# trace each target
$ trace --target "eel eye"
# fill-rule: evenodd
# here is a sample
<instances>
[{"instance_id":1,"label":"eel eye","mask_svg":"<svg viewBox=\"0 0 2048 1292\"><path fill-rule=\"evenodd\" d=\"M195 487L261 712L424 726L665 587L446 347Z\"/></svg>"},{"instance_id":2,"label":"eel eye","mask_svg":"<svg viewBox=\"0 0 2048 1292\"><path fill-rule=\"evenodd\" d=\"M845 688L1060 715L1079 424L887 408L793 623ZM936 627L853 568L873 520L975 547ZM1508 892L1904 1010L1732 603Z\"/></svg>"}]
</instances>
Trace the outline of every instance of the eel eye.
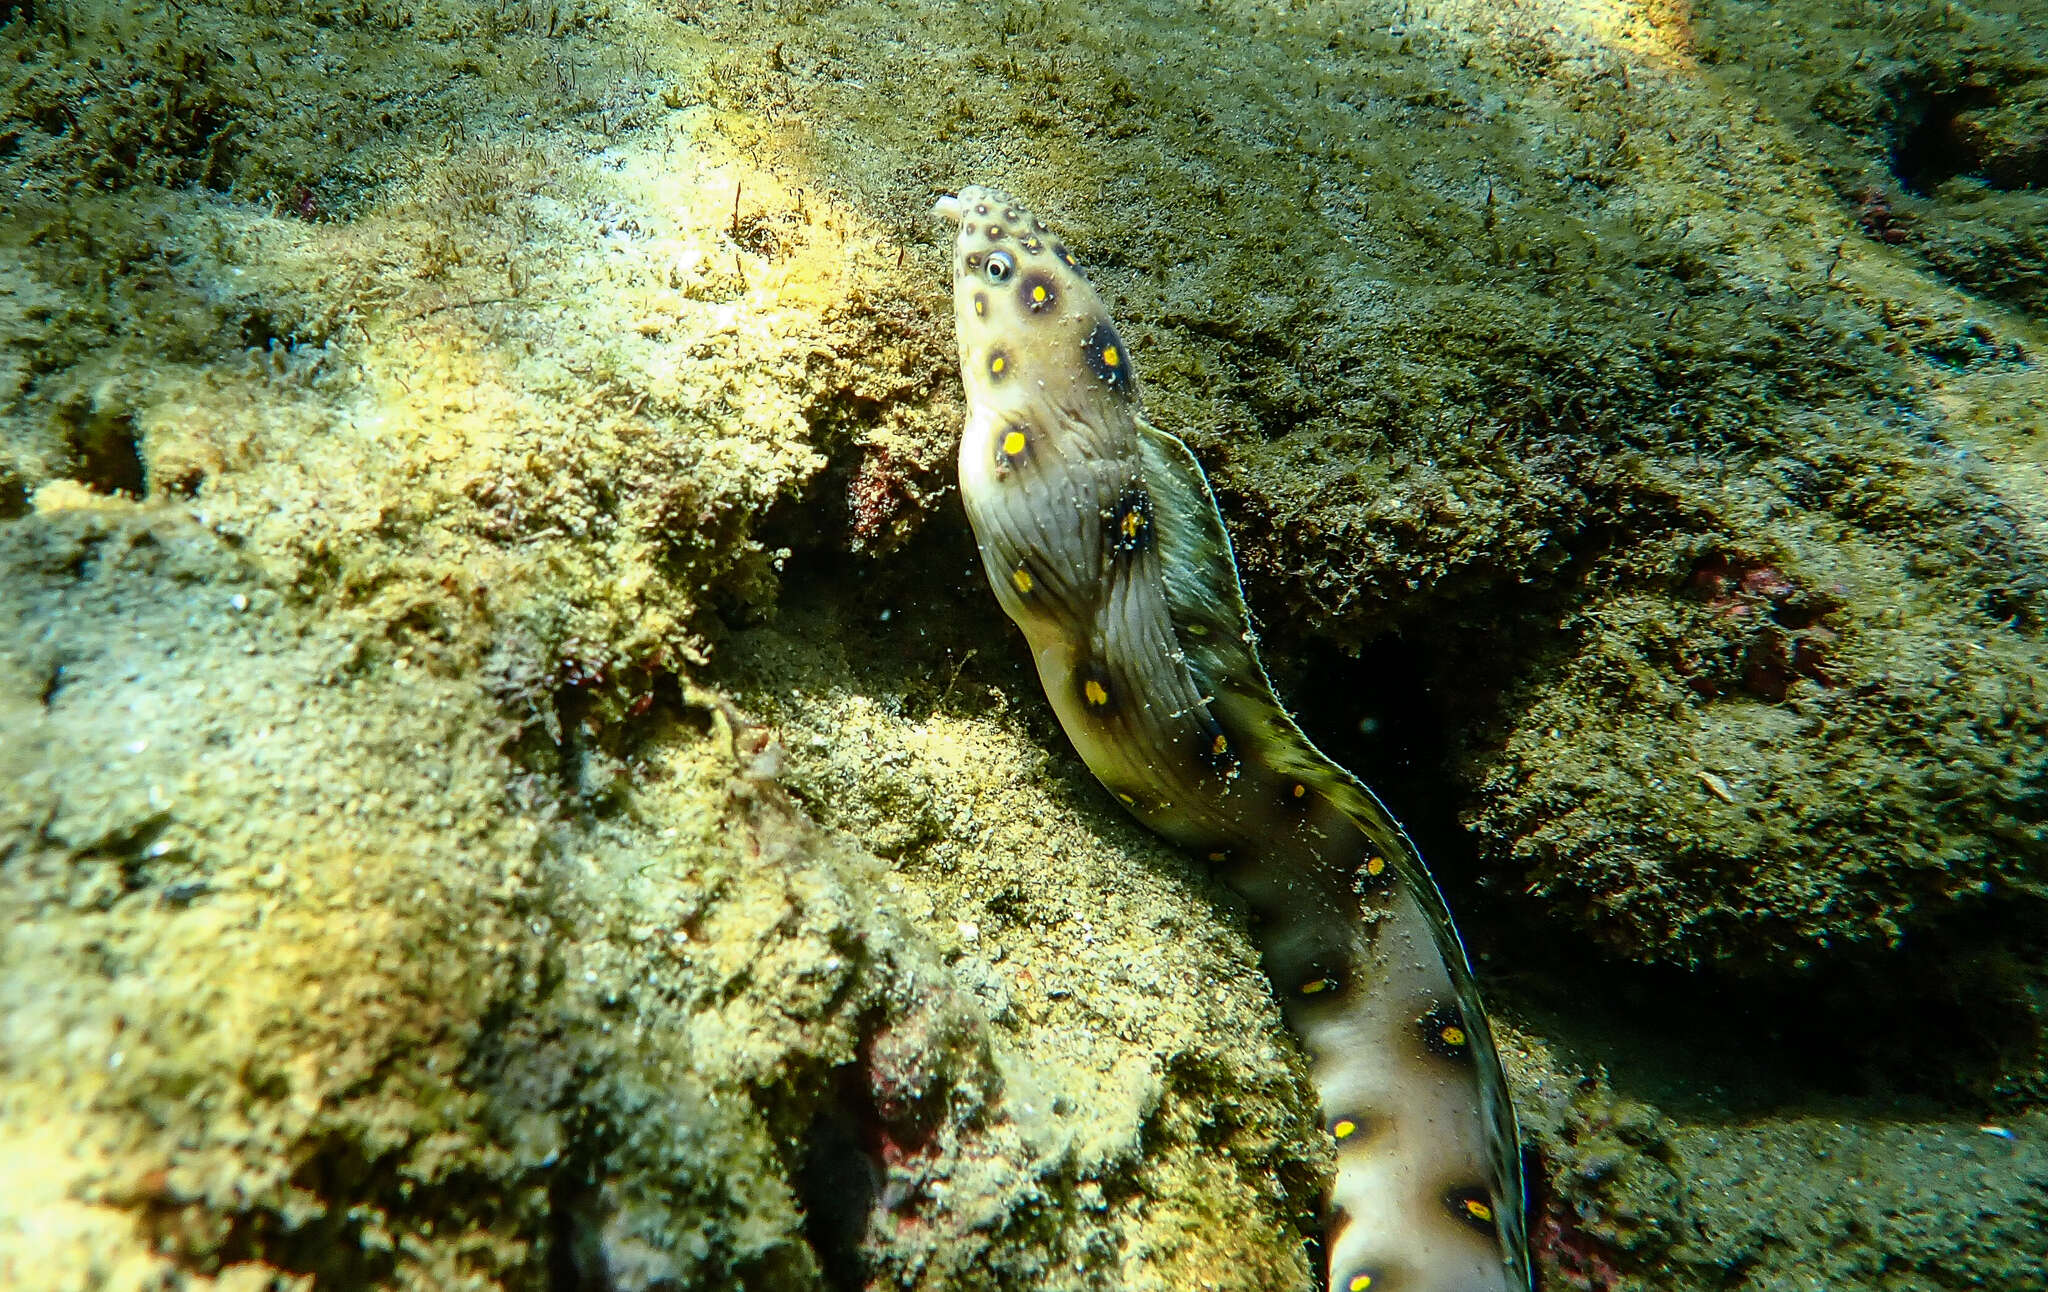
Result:
<instances>
[{"instance_id":1,"label":"eel eye","mask_svg":"<svg viewBox=\"0 0 2048 1292\"><path fill-rule=\"evenodd\" d=\"M1015 268L1014 260L1008 252L999 250L990 253L987 258L985 272L990 282L999 284L1009 279Z\"/></svg>"}]
</instances>

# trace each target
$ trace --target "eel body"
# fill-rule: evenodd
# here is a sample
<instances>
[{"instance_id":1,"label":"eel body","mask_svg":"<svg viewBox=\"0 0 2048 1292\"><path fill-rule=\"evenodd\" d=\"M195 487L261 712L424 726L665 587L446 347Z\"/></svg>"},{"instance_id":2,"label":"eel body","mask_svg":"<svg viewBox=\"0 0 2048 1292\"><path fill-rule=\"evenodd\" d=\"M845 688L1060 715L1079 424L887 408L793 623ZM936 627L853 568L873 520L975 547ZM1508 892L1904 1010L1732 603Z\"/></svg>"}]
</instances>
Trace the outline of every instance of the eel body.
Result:
<instances>
[{"instance_id":1,"label":"eel body","mask_svg":"<svg viewBox=\"0 0 2048 1292\"><path fill-rule=\"evenodd\" d=\"M1204 474L1184 443L1145 420L1130 356L1103 304L1060 239L1012 197L972 186L939 202L935 212L958 223L952 263L957 329L968 413L959 451L959 484L988 578L1003 608L1024 633L1057 717L1090 770L1146 826L1210 861L1250 905L1265 967L1308 1054L1337 1157L1323 1241L1330 1288L1344 1292L1498 1292L1530 1287L1520 1160L1512 1106L1471 970L1443 899L1406 834L1368 789L1315 748L1279 703L1257 654L1230 544Z\"/></svg>"}]
</instances>

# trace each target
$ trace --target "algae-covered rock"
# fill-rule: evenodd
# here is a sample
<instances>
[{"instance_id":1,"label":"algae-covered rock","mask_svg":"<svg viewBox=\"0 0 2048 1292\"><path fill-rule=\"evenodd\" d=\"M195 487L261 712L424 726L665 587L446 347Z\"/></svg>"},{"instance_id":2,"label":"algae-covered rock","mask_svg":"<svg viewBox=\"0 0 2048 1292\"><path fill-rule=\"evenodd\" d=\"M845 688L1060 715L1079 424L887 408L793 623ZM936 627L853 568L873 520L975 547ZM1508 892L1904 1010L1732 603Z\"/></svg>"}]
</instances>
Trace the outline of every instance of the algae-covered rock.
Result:
<instances>
[{"instance_id":1,"label":"algae-covered rock","mask_svg":"<svg viewBox=\"0 0 2048 1292\"><path fill-rule=\"evenodd\" d=\"M959 404L933 195L971 181L1011 187L1064 231L1130 340L1153 418L1191 443L1217 486L1276 675L1318 738L1377 784L1423 839L1477 952L1534 1154L1537 1256L1546 1288L2041 1287L2048 725L2040 108L2048 34L2024 4L1089 5L238 3L72 1L0 8L0 1024L0 1283L32 1287L1307 1288L1329 1146L1230 894L1123 817L1073 760L978 572L949 484Z\"/></svg>"},{"instance_id":2,"label":"algae-covered rock","mask_svg":"<svg viewBox=\"0 0 2048 1292\"><path fill-rule=\"evenodd\" d=\"M4 1003L10 1034L0 1093L10 1144L0 1267L15 1286L547 1286L807 1286L869 1263L905 1286L1091 1285L1136 1260L1131 1286L1216 1264L1244 1264L1243 1288L1283 1286L1306 1267L1275 1205L1305 1206L1313 1181L1280 1147L1317 1121L1241 939L1210 931L1140 969L1076 954L1117 916L1201 927L1209 911L1103 892L1104 848L1075 831L1067 899L1087 917L1032 930L1033 948L962 954L963 905L939 919L923 890L801 818L775 783L780 747L715 698L673 695L644 714L634 774L661 786L624 819L580 821L530 805L553 797L508 762L498 700L476 679L360 667L346 622L311 623L223 541L174 511L51 510L0 535L8 620L23 627L0 654L7 718ZM989 864L997 873L1043 852L1044 844L1008 838ZM1206 1036L1147 1002L1203 1001ZM1253 1102L1221 1124L1210 1107L1217 1085ZM868 1237L872 1211L891 1218L885 1239ZM1121 982L1146 991L1114 1005Z\"/></svg>"}]
</instances>

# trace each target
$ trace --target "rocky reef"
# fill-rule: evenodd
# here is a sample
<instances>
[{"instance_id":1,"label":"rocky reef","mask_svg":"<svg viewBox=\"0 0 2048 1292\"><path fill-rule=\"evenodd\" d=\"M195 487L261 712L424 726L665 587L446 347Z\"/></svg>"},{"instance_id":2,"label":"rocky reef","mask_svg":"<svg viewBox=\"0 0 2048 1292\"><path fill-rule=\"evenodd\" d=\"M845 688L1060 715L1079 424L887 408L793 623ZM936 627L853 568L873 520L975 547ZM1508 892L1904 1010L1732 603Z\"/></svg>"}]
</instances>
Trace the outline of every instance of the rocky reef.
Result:
<instances>
[{"instance_id":1,"label":"rocky reef","mask_svg":"<svg viewBox=\"0 0 2048 1292\"><path fill-rule=\"evenodd\" d=\"M1155 419L1191 442L1217 485L1280 686L1319 741L1381 789L1437 866L1483 968L1533 1152L1540 1273L1548 1289L2048 1288L2048 371L2048 30L2027 0L1758 4L1679 0L1086 6L458 0L32 0L0 12L0 1139L0 1284L82 1288L1308 1288L1325 1150L1314 1097L1227 890L1125 819L1068 752L979 574L949 480L958 402L935 194L969 181L1004 184L1060 225L1118 314Z\"/></svg>"}]
</instances>

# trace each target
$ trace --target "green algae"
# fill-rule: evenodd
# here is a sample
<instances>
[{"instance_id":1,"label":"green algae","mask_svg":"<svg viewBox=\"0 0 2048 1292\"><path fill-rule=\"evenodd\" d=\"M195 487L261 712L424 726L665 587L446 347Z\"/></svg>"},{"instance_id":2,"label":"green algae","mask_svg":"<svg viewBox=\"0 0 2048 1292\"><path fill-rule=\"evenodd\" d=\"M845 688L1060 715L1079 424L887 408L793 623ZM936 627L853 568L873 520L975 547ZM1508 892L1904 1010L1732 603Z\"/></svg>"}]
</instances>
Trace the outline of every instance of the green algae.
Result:
<instances>
[{"instance_id":1,"label":"green algae","mask_svg":"<svg viewBox=\"0 0 2048 1292\"><path fill-rule=\"evenodd\" d=\"M1160 422L1191 440L1216 478L1285 691L1340 744L1375 674L1441 742L1422 769L1373 768L1405 816L1467 823L1427 840L1488 963L1538 1150L1546 1277L1559 1287L2024 1286L2039 1273L2039 989L2043 400L2032 129L2041 55L2016 6L1497 6L665 5L17 5L6 33L0 472L5 919L8 1136L0 1270L66 1286L647 1286L1300 1287L1326 1144L1228 894L1123 820L1071 763L945 501L957 405L929 197L964 181L1003 182L1055 219L1114 303ZM1714 1096L1675 1010L1739 1031L1724 974L1802 1059L1766 1083L1735 1062ZM1929 123L1969 145L1954 174L1895 170L1897 146ZM1842 1022L1874 992L1933 1042ZM1586 1021L1613 997L1637 1014L1613 1033Z\"/></svg>"}]
</instances>

